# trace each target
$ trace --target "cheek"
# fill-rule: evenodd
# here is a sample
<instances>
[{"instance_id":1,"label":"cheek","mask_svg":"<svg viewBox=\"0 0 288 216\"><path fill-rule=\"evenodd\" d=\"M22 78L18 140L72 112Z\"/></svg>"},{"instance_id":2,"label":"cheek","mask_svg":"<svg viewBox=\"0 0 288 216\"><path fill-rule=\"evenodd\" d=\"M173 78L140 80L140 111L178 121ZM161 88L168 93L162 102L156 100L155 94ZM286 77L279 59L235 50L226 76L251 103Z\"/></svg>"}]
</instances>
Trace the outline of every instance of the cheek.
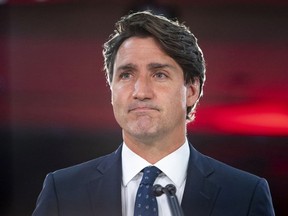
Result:
<instances>
[{"instance_id":1,"label":"cheek","mask_svg":"<svg viewBox=\"0 0 288 216\"><path fill-rule=\"evenodd\" d=\"M111 103L114 109L114 105L118 104L117 103L117 97L118 93L117 89L114 88L116 87L112 87L110 88L111 94Z\"/></svg>"},{"instance_id":2,"label":"cheek","mask_svg":"<svg viewBox=\"0 0 288 216\"><path fill-rule=\"evenodd\" d=\"M120 85L118 85L113 82L112 83L110 87L111 97L111 101L113 104L115 100L116 100L119 93L119 89L120 91L119 86Z\"/></svg>"},{"instance_id":3,"label":"cheek","mask_svg":"<svg viewBox=\"0 0 288 216\"><path fill-rule=\"evenodd\" d=\"M112 90L111 97L111 101L113 108L117 107L118 102L119 103L118 99L118 95L117 92L113 91Z\"/></svg>"},{"instance_id":4,"label":"cheek","mask_svg":"<svg viewBox=\"0 0 288 216\"><path fill-rule=\"evenodd\" d=\"M179 87L178 91L173 92L164 98L167 98L165 99L171 101L169 102L169 106L171 110L171 111L175 113L176 110L181 111L179 112L185 111L186 113L186 108L187 100L186 95L184 90Z\"/></svg>"},{"instance_id":5,"label":"cheek","mask_svg":"<svg viewBox=\"0 0 288 216\"><path fill-rule=\"evenodd\" d=\"M127 94L127 90L126 92L123 88L117 88L115 87L111 89L111 102L112 104L114 109L121 105L121 104L125 102L125 95Z\"/></svg>"}]
</instances>

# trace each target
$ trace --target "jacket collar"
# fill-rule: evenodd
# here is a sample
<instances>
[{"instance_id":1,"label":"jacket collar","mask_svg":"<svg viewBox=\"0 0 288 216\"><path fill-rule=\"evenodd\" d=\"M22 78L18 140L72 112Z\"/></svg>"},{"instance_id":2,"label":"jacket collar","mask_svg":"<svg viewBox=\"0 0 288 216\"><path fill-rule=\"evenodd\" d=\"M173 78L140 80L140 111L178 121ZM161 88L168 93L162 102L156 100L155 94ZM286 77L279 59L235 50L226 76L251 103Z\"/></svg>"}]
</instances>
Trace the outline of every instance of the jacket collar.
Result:
<instances>
[{"instance_id":1,"label":"jacket collar","mask_svg":"<svg viewBox=\"0 0 288 216\"><path fill-rule=\"evenodd\" d=\"M181 206L182 206L185 215L191 215L191 214L199 216L205 216L210 215L211 212L220 189L220 187L209 180L208 176L213 175L214 169L209 162L206 156L205 156L200 153L190 145L190 157L188 166L186 183L183 197Z\"/></svg>"},{"instance_id":2,"label":"jacket collar","mask_svg":"<svg viewBox=\"0 0 288 216\"><path fill-rule=\"evenodd\" d=\"M113 215L118 216L122 216L121 192L122 173L121 162L121 155L122 145L116 151L105 157L102 161L98 166L96 172L98 172L97 177L90 182L87 186L88 192L90 196L90 199L92 203L94 215L109 216Z\"/></svg>"}]
</instances>

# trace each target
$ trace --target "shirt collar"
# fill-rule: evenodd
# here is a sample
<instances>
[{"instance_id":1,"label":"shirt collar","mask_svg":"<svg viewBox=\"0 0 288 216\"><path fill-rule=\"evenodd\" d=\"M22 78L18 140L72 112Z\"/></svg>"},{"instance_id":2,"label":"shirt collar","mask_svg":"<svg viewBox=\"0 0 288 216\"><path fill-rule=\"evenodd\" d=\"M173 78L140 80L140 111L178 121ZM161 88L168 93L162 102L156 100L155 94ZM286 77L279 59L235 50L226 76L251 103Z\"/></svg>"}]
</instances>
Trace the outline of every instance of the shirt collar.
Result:
<instances>
[{"instance_id":1,"label":"shirt collar","mask_svg":"<svg viewBox=\"0 0 288 216\"><path fill-rule=\"evenodd\" d=\"M179 148L156 163L154 166L158 167L176 186L180 187L186 178L188 164L189 158L190 153L189 146L187 139L185 139L185 143ZM123 143L122 152L122 175L123 185L126 186L141 170L147 166L151 166L151 164L139 156L129 149L125 143Z\"/></svg>"},{"instance_id":2,"label":"shirt collar","mask_svg":"<svg viewBox=\"0 0 288 216\"><path fill-rule=\"evenodd\" d=\"M123 185L126 186L141 170L147 166L152 165L129 149L125 143L123 143L122 150L122 177Z\"/></svg>"}]
</instances>

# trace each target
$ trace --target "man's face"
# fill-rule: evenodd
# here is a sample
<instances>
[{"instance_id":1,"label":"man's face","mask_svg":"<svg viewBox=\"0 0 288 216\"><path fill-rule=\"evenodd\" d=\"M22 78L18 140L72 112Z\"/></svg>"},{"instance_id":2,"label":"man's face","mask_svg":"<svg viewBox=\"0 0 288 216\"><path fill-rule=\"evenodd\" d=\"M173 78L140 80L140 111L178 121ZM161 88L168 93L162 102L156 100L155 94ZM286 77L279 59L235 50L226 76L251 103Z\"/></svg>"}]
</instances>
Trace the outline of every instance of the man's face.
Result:
<instances>
[{"instance_id":1,"label":"man's face","mask_svg":"<svg viewBox=\"0 0 288 216\"><path fill-rule=\"evenodd\" d=\"M113 79L111 83L112 101L114 114L117 121L123 130L123 136L140 140L145 142L145 140L152 140L166 136L176 137L185 135L186 129L186 107L194 104L197 99L199 86L198 82L185 85L183 76L183 72L180 66L160 48L160 45L151 37L146 38L132 37L122 43L116 55L114 64Z\"/></svg>"}]
</instances>

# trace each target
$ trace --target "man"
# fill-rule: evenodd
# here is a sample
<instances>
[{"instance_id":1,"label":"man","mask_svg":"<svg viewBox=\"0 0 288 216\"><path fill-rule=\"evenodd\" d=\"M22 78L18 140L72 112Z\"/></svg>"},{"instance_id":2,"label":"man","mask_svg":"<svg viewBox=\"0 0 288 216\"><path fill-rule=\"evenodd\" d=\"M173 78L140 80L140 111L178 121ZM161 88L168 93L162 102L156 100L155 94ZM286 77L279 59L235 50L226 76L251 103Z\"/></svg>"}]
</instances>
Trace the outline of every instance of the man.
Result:
<instances>
[{"instance_id":1,"label":"man","mask_svg":"<svg viewBox=\"0 0 288 216\"><path fill-rule=\"evenodd\" d=\"M123 144L113 153L79 165L56 171L47 175L33 215L65 216L82 215L121 215L125 216L140 215L159 215L166 216L171 215L167 199L164 195L156 197L152 194L152 185L159 184L163 186L173 184L176 188L176 195L181 205L184 215L202 216L207 215L217 216L274 215L271 197L268 185L265 179L256 176L236 169L203 155L193 148L186 138L186 123L194 118L195 108L200 97L205 79L205 65L202 53L193 34L183 25L160 16L153 15L148 12L138 12L124 17L117 23L115 33L104 46L105 69L112 96L112 104L115 117L122 130ZM144 183L152 172L154 177L149 184ZM146 200L142 198L145 193Z\"/></svg>"}]
</instances>

